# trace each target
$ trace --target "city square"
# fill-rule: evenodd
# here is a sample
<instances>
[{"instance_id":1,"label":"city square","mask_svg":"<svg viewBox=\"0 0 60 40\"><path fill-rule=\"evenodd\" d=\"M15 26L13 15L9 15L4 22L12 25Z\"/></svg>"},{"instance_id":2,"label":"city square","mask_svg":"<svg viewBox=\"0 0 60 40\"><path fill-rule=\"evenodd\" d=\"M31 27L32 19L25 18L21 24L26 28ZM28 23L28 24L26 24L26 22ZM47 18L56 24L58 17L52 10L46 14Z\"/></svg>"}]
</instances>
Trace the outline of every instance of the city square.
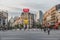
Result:
<instances>
[{"instance_id":1,"label":"city square","mask_svg":"<svg viewBox=\"0 0 60 40\"><path fill-rule=\"evenodd\" d=\"M49 36L48 33L40 30L34 29L36 30L30 29L29 31L25 30L27 31L22 30L18 30L14 31L16 30L10 30L2 32L4 31L0 31L0 40L60 40L60 30L52 30Z\"/></svg>"},{"instance_id":2,"label":"city square","mask_svg":"<svg viewBox=\"0 0 60 40\"><path fill-rule=\"evenodd\" d=\"M60 40L60 1L58 0L0 0L0 40Z\"/></svg>"}]
</instances>

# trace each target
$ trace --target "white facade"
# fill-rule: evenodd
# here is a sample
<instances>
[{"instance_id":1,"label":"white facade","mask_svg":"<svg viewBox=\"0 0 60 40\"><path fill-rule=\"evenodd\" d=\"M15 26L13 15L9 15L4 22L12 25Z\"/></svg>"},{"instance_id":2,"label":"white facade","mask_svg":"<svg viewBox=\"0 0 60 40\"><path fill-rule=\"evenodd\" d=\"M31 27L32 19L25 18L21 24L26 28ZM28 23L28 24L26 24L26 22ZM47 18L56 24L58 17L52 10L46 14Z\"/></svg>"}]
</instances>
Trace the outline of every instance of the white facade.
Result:
<instances>
[{"instance_id":1,"label":"white facade","mask_svg":"<svg viewBox=\"0 0 60 40\"><path fill-rule=\"evenodd\" d=\"M38 22L39 18L39 12L37 12L36 15L36 20L34 21Z\"/></svg>"},{"instance_id":2,"label":"white facade","mask_svg":"<svg viewBox=\"0 0 60 40\"><path fill-rule=\"evenodd\" d=\"M10 27L14 26L13 25L14 19L12 16L9 21Z\"/></svg>"},{"instance_id":3,"label":"white facade","mask_svg":"<svg viewBox=\"0 0 60 40\"><path fill-rule=\"evenodd\" d=\"M41 24L42 24L43 20L43 12L41 10L37 12L36 15L36 22L37 22Z\"/></svg>"}]
</instances>

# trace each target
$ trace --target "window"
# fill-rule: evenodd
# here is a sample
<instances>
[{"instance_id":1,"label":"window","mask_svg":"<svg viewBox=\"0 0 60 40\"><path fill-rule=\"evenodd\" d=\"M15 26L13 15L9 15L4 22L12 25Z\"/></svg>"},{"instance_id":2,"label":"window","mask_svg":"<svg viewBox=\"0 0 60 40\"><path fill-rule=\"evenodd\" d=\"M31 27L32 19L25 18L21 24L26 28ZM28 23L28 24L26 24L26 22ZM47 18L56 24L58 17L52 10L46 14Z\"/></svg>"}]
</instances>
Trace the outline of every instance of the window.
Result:
<instances>
[{"instance_id":1,"label":"window","mask_svg":"<svg viewBox=\"0 0 60 40\"><path fill-rule=\"evenodd\" d=\"M3 20L3 25L5 25L5 20Z\"/></svg>"},{"instance_id":2,"label":"window","mask_svg":"<svg viewBox=\"0 0 60 40\"><path fill-rule=\"evenodd\" d=\"M0 25L1 23L1 18L0 20Z\"/></svg>"},{"instance_id":3,"label":"window","mask_svg":"<svg viewBox=\"0 0 60 40\"><path fill-rule=\"evenodd\" d=\"M56 22L51 22L51 25L54 25L55 23Z\"/></svg>"}]
</instances>

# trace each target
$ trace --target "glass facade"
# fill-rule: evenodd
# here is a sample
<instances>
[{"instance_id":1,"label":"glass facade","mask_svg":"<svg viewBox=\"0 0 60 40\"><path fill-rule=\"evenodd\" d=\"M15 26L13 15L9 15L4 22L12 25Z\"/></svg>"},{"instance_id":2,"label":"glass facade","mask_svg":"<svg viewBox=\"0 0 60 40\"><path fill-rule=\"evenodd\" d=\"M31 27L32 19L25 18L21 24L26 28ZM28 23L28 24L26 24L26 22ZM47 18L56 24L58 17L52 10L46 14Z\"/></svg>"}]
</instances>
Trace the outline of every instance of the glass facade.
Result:
<instances>
[{"instance_id":1,"label":"glass facade","mask_svg":"<svg viewBox=\"0 0 60 40\"><path fill-rule=\"evenodd\" d=\"M41 24L43 21L43 12L41 11L39 11L39 20Z\"/></svg>"}]
</instances>

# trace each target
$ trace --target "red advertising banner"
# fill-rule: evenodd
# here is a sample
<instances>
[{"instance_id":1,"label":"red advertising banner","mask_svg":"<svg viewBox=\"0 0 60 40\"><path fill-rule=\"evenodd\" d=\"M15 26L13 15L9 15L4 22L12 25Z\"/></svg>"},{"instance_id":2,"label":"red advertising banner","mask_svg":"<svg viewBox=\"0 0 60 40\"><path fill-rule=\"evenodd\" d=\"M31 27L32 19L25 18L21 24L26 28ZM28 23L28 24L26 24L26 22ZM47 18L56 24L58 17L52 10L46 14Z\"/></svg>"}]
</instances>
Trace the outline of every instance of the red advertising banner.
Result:
<instances>
[{"instance_id":1,"label":"red advertising banner","mask_svg":"<svg viewBox=\"0 0 60 40\"><path fill-rule=\"evenodd\" d=\"M24 12L29 12L29 9L28 8L24 8L23 11Z\"/></svg>"}]
</instances>

